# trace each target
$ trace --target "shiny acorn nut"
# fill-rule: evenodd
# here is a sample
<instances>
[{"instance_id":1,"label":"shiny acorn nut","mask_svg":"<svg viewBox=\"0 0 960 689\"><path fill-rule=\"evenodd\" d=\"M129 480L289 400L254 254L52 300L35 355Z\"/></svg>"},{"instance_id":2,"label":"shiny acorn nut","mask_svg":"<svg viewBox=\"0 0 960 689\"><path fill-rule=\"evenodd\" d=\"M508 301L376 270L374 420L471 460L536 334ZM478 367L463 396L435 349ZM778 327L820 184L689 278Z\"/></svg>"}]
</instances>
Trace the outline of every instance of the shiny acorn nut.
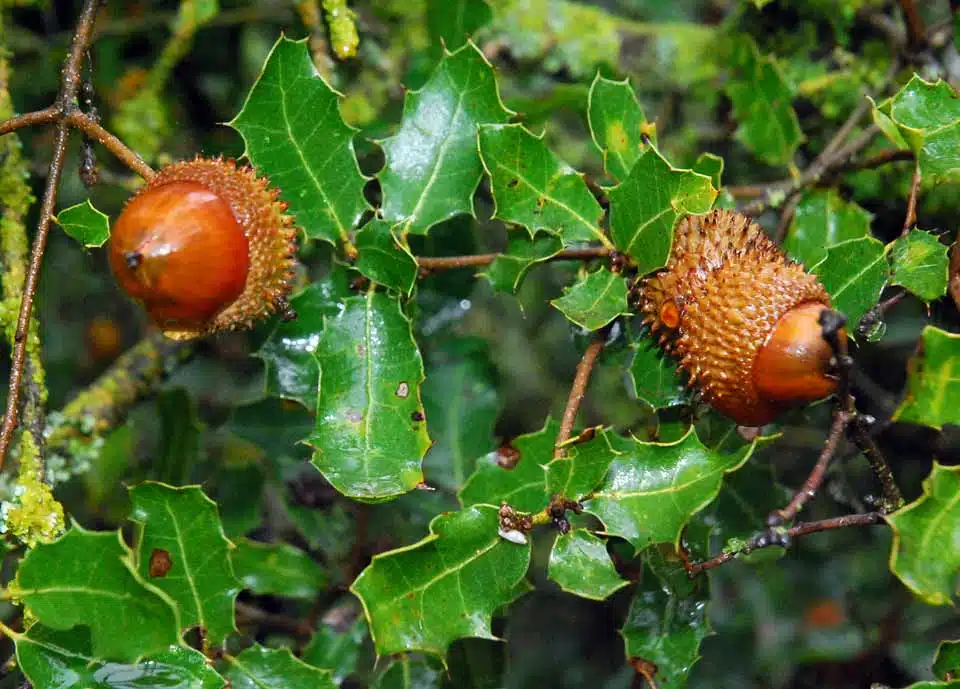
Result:
<instances>
[{"instance_id":1,"label":"shiny acorn nut","mask_svg":"<svg viewBox=\"0 0 960 689\"><path fill-rule=\"evenodd\" d=\"M705 401L742 426L759 426L769 423L787 408L827 396L836 389L836 380L830 375L831 347L823 338L818 315L830 305L829 296L817 278L786 257L751 219L731 211L717 210L706 215L687 217L678 224L670 257L665 268L642 282L641 306L646 321L664 349L678 359L680 367L688 374L689 384L700 390Z\"/></svg>"},{"instance_id":2,"label":"shiny acorn nut","mask_svg":"<svg viewBox=\"0 0 960 689\"><path fill-rule=\"evenodd\" d=\"M277 199L278 192L248 167L239 167L231 160L198 158L165 167L129 201L113 227L109 250L110 265L122 289L142 304L152 320L172 339L189 339L216 332L245 328L280 308L289 292L293 275L294 229L291 217L284 214L287 205Z\"/></svg>"}]
</instances>

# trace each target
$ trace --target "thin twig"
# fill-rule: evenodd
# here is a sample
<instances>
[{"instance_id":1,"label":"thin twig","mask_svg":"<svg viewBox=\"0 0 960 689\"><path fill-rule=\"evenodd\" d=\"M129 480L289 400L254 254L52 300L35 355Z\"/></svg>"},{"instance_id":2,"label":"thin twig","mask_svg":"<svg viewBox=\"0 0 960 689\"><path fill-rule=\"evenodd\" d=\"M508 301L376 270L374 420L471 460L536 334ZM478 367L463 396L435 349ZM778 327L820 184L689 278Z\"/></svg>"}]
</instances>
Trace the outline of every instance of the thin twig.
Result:
<instances>
[{"instance_id":1,"label":"thin twig","mask_svg":"<svg viewBox=\"0 0 960 689\"><path fill-rule=\"evenodd\" d=\"M597 331L577 367L574 379L562 418L554 449L554 458L561 458L564 452L563 445L569 440L576 419L580 404L585 394L593 367L604 347L609 333L609 325Z\"/></svg>"},{"instance_id":2,"label":"thin twig","mask_svg":"<svg viewBox=\"0 0 960 689\"><path fill-rule=\"evenodd\" d=\"M52 106L42 110L26 113L12 117L4 122L0 123L0 136L7 134L22 128L38 125L51 124L57 121L61 116L61 112L59 108Z\"/></svg>"},{"instance_id":3,"label":"thin twig","mask_svg":"<svg viewBox=\"0 0 960 689\"><path fill-rule=\"evenodd\" d=\"M912 49L917 49L923 47L926 42L926 31L923 19L914 1L915 0L899 0L899 4L904 16L908 31L909 45Z\"/></svg>"},{"instance_id":4,"label":"thin twig","mask_svg":"<svg viewBox=\"0 0 960 689\"><path fill-rule=\"evenodd\" d=\"M906 235L915 224L917 219L916 212L917 200L919 189L921 182L921 176L919 160L915 165L909 193L906 213L902 231L902 235Z\"/></svg>"},{"instance_id":5,"label":"thin twig","mask_svg":"<svg viewBox=\"0 0 960 689\"><path fill-rule=\"evenodd\" d=\"M471 267L484 266L491 263L503 254L499 253L482 254L444 257L416 257L416 261L421 269L432 271ZM568 249L560 252L546 259L547 261L570 260L587 260L606 257L610 255L611 251L604 247L589 247L578 249Z\"/></svg>"},{"instance_id":6,"label":"thin twig","mask_svg":"<svg viewBox=\"0 0 960 689\"><path fill-rule=\"evenodd\" d=\"M914 154L911 150L900 150L890 149L869 157L852 160L843 165L838 171L843 172L877 168L887 164L899 162L912 161L916 158Z\"/></svg>"},{"instance_id":7,"label":"thin twig","mask_svg":"<svg viewBox=\"0 0 960 689\"><path fill-rule=\"evenodd\" d=\"M880 509L881 513L886 514L894 511L903 505L904 501L890 466L873 437L869 434L869 427L876 421L872 416L860 415L853 424L853 438L857 445L868 461L874 473L881 485L881 494Z\"/></svg>"},{"instance_id":8,"label":"thin twig","mask_svg":"<svg viewBox=\"0 0 960 689\"><path fill-rule=\"evenodd\" d=\"M132 171L140 176L145 180L150 180L156 173L140 156L86 113L76 110L68 115L65 119L67 123L79 129L89 137L102 145Z\"/></svg>"}]
</instances>

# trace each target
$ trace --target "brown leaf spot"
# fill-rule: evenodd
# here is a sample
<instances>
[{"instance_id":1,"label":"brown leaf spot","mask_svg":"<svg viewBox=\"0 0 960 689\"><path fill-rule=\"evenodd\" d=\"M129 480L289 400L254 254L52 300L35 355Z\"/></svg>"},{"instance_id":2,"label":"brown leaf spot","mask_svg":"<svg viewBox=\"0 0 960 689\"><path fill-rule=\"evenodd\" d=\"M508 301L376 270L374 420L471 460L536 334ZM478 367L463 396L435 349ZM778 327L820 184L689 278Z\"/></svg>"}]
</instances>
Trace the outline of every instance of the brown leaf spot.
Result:
<instances>
[{"instance_id":1,"label":"brown leaf spot","mask_svg":"<svg viewBox=\"0 0 960 689\"><path fill-rule=\"evenodd\" d=\"M417 410L411 413L411 419L415 422L421 422L425 420L424 414L421 411Z\"/></svg>"},{"instance_id":2,"label":"brown leaf spot","mask_svg":"<svg viewBox=\"0 0 960 689\"><path fill-rule=\"evenodd\" d=\"M150 557L148 571L151 578L165 577L172 567L172 560L168 551L156 548L152 550Z\"/></svg>"}]
</instances>

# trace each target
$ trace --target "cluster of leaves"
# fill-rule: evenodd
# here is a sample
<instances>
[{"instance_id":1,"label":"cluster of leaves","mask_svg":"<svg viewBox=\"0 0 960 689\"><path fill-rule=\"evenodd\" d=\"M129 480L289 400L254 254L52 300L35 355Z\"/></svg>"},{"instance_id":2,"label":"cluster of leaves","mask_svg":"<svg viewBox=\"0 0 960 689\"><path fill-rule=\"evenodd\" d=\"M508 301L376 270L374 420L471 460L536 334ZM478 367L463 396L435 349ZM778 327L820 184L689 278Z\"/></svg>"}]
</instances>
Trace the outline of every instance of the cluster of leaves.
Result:
<instances>
[{"instance_id":1,"label":"cluster of leaves","mask_svg":"<svg viewBox=\"0 0 960 689\"><path fill-rule=\"evenodd\" d=\"M730 423L701 407L631 313L630 282L665 265L678 218L738 203L723 181L725 159L657 131L627 79L612 78L603 30L591 41L561 41L580 23L617 28L616 17L576 3L426 2L427 40L417 88L406 93L399 119L358 132L343 117L350 104L319 74L306 40L277 39L231 126L243 138L247 159L278 188L304 234L304 263L319 267L291 299L297 320L268 322L256 336L265 382L257 403L238 406L228 427L254 456L196 475L184 462L198 453L199 429L182 391L161 396L164 442L153 478L129 489L133 549L119 531L89 531L74 523L59 540L32 548L20 561L7 594L24 606L32 623L23 633L8 629L22 671L35 687L144 686L330 687L359 671L365 640L384 661L368 678L376 686L436 686L457 676L468 639L497 639L496 626L534 586L619 607L619 636L632 672L673 687L697 682L693 668L715 626L739 643L723 584L777 578L775 557L689 580L682 558L706 559L719 548L735 551L764 525L764 515L787 499L768 468L782 441L771 434L745 442ZM533 296L566 319L559 337L606 338L607 353L597 368L629 375L618 395L634 409L630 423L587 428L556 452L559 425L546 405L527 412L538 421L498 446L495 430L506 386L493 375L488 349L450 325L471 308L459 286L443 284L431 251L471 251L483 231L500 238L502 248L482 271L488 299L525 298L538 282L526 279L537 265L570 260L554 272L560 288ZM915 228L888 238L867 206L886 212L870 195L872 171L863 171L839 186L799 188L783 249L817 274L858 335L864 351L891 338L876 307L885 288L906 290L920 305L943 303L948 281L947 248L938 233ZM722 86L738 128L727 158L752 171L791 166L821 129L798 118L796 74L812 66L771 56L732 19L711 33L716 50L705 73L675 65L674 81ZM960 571L960 471L927 459L925 479L906 506L885 518L893 543L872 546L921 605L952 606ZM872 108L883 151L910 151L925 184L951 182L959 172L960 101L946 81L929 82L903 71L902 87ZM590 181L555 150L575 150L517 104L508 109L500 95L508 79L467 36L493 43L549 74L563 68L583 84L580 167L593 172ZM897 337L919 345L892 420L935 429L958 422L960 337L947 331L956 314ZM83 246L101 246L109 235L108 218L86 200L57 214L58 223ZM111 434L90 484L107 485L131 454L130 425ZM578 513L527 534L504 529L501 504L547 523L557 503L576 504ZM362 607L362 620L312 627L324 604L346 587ZM940 646L928 678L914 687L950 687L959 669L957 641ZM797 644L814 658L851 658L869 642L839 644L830 636ZM803 618L841 636L854 628L842 611ZM745 2L733 16L748 25L777 10ZM369 178L356 152L376 144L383 164ZM817 424L822 407L788 417L779 431ZM388 541L367 563L365 533L380 526ZM290 620L306 619L312 639L293 656L285 643L304 634ZM298 501L285 488L316 481L324 484ZM249 603L268 600L297 615L274 615ZM310 449L308 478L293 446L298 441ZM476 676L461 686L499 685L500 680ZM685 49L705 57L704 42L688 41ZM887 575L880 590L905 590Z\"/></svg>"}]
</instances>

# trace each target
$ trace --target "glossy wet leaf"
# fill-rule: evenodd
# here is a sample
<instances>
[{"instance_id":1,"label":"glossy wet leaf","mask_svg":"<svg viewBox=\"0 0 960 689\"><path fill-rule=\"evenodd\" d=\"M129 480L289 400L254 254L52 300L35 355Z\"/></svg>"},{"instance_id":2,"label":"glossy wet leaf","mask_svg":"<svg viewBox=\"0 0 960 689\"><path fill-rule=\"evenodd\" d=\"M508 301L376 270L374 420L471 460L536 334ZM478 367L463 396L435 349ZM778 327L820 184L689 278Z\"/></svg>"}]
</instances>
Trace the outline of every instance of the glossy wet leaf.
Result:
<instances>
[{"instance_id":1,"label":"glossy wet leaf","mask_svg":"<svg viewBox=\"0 0 960 689\"><path fill-rule=\"evenodd\" d=\"M826 258L828 248L843 241L869 236L872 215L855 203L844 201L834 189L810 191L804 194L798 203L782 247L791 257L801 262L809 268Z\"/></svg>"},{"instance_id":2,"label":"glossy wet leaf","mask_svg":"<svg viewBox=\"0 0 960 689\"><path fill-rule=\"evenodd\" d=\"M357 606L357 617L345 628L339 628L327 623L321 623L308 644L303 650L301 657L304 662L317 667L330 669L334 681L338 684L356 671L364 642L369 634L366 621Z\"/></svg>"},{"instance_id":3,"label":"glossy wet leaf","mask_svg":"<svg viewBox=\"0 0 960 689\"><path fill-rule=\"evenodd\" d=\"M171 646L166 650L151 655L135 663L108 662L92 652L89 630L82 628L75 628L68 631L57 631L37 623L25 634L16 639L17 659L20 667L35 689L117 689L131 687L162 687L166 689L222 689L225 681L209 664L201 652L183 646Z\"/></svg>"},{"instance_id":4,"label":"glossy wet leaf","mask_svg":"<svg viewBox=\"0 0 960 689\"><path fill-rule=\"evenodd\" d=\"M63 537L52 543L39 545L28 553L21 563L11 590L28 608L40 623L55 630L68 630L81 625L89 628L93 655L100 659L131 662L145 655L162 652L170 646L179 644L181 625L175 604L170 597L138 574L132 553L122 541L119 532L89 532L74 524Z\"/></svg>"},{"instance_id":5,"label":"glossy wet leaf","mask_svg":"<svg viewBox=\"0 0 960 689\"><path fill-rule=\"evenodd\" d=\"M688 400L688 395L682 381L676 361L661 351L651 338L644 336L631 345L634 352L629 371L636 397L655 409L666 408L686 404Z\"/></svg>"},{"instance_id":6,"label":"glossy wet leaf","mask_svg":"<svg viewBox=\"0 0 960 689\"><path fill-rule=\"evenodd\" d=\"M603 156L605 170L616 180L624 180L647 145L643 136L656 145L656 127L647 118L628 79L621 81L610 80L598 73L591 84L588 100L588 120L593 141Z\"/></svg>"},{"instance_id":7,"label":"glossy wet leaf","mask_svg":"<svg viewBox=\"0 0 960 689\"><path fill-rule=\"evenodd\" d=\"M337 689L329 670L313 667L293 656L289 649L272 649L254 645L244 651L237 656L228 658L229 670L225 673L231 684L231 689Z\"/></svg>"},{"instance_id":8,"label":"glossy wet leaf","mask_svg":"<svg viewBox=\"0 0 960 689\"><path fill-rule=\"evenodd\" d=\"M83 202L61 210L53 219L70 237L85 247L101 247L110 237L109 217L94 207L88 198Z\"/></svg>"},{"instance_id":9,"label":"glossy wet leaf","mask_svg":"<svg viewBox=\"0 0 960 689\"><path fill-rule=\"evenodd\" d=\"M580 174L560 160L545 144L542 136L538 137L519 124L483 125L479 130L479 143L482 162L491 179L491 186L496 206L494 218L526 227L532 238L540 229L557 234L567 241L593 241L608 242L599 224L603 211Z\"/></svg>"},{"instance_id":10,"label":"glossy wet leaf","mask_svg":"<svg viewBox=\"0 0 960 689\"><path fill-rule=\"evenodd\" d=\"M623 276L613 272L604 266L585 275L559 298L552 300L551 304L559 310L575 325L590 331L597 330L611 322L619 316L628 313L627 300L627 284Z\"/></svg>"},{"instance_id":11,"label":"glossy wet leaf","mask_svg":"<svg viewBox=\"0 0 960 689\"><path fill-rule=\"evenodd\" d=\"M602 428L594 431L595 435L592 439L564 446L563 456L552 460L545 468L547 473L547 493L578 501L595 489L603 479L611 463L620 453L611 446L610 433Z\"/></svg>"},{"instance_id":12,"label":"glossy wet leaf","mask_svg":"<svg viewBox=\"0 0 960 689\"><path fill-rule=\"evenodd\" d=\"M759 159L771 165L790 163L803 138L796 113L792 106L793 93L774 58L761 56L754 41L745 35L731 41L729 56L731 76L726 85L726 92L733 104L733 116L739 125L736 132L736 138Z\"/></svg>"},{"instance_id":13,"label":"glossy wet leaf","mask_svg":"<svg viewBox=\"0 0 960 689\"><path fill-rule=\"evenodd\" d=\"M294 41L281 36L275 44L241 110L229 124L241 134L245 143L245 154L261 174L267 175L273 185L281 190L280 198L289 204L289 210L308 237L324 240L334 244L344 241L368 206L362 193L366 180L359 170L353 147L354 130L344 123L339 110L339 95L319 76L310 56L306 39Z\"/></svg>"},{"instance_id":14,"label":"glossy wet leaf","mask_svg":"<svg viewBox=\"0 0 960 689\"><path fill-rule=\"evenodd\" d=\"M271 595L312 600L327 587L328 577L322 568L306 552L286 543L263 543L247 539L241 539L236 542L236 548L231 554L231 560L236 576L246 589L258 595Z\"/></svg>"},{"instance_id":15,"label":"glossy wet leaf","mask_svg":"<svg viewBox=\"0 0 960 689\"><path fill-rule=\"evenodd\" d=\"M512 294L517 291L528 272L533 266L554 256L562 250L564 245L562 240L554 235L542 233L531 239L526 233L515 232L511 234L506 248L481 275L487 279L496 291Z\"/></svg>"},{"instance_id":16,"label":"glossy wet leaf","mask_svg":"<svg viewBox=\"0 0 960 689\"><path fill-rule=\"evenodd\" d=\"M890 284L902 286L914 295L927 302L933 301L945 295L947 290L949 263L947 253L948 247L931 233L919 230L913 230L905 236L899 238L893 242L889 250L891 266Z\"/></svg>"},{"instance_id":17,"label":"glossy wet leaf","mask_svg":"<svg viewBox=\"0 0 960 689\"><path fill-rule=\"evenodd\" d=\"M254 529L261 523L265 481L265 471L263 466L252 461L232 463L218 468L215 478L210 484L205 484L208 493L217 504L222 526L227 537L231 539L239 538Z\"/></svg>"},{"instance_id":18,"label":"glossy wet leaf","mask_svg":"<svg viewBox=\"0 0 960 689\"><path fill-rule=\"evenodd\" d=\"M945 424L960 424L960 335L950 333L932 326L926 326L922 332L919 351L908 362L908 373L905 398L894 414L894 420L924 425L939 429Z\"/></svg>"},{"instance_id":19,"label":"glossy wet leaf","mask_svg":"<svg viewBox=\"0 0 960 689\"><path fill-rule=\"evenodd\" d=\"M931 472L923 483L923 496L885 518L894 530L894 539L890 559L890 568L913 593L930 605L953 605L960 591L960 549L956 546L960 535L960 466L944 466L935 461Z\"/></svg>"},{"instance_id":20,"label":"glossy wet leaf","mask_svg":"<svg viewBox=\"0 0 960 689\"><path fill-rule=\"evenodd\" d=\"M234 603L240 587L230 562L231 543L227 540L220 523L216 504L206 496L198 486L175 488L157 483L148 482L137 485L129 491L133 507L130 519L139 525L137 544L138 571L142 577L169 595L178 604L182 629L200 626L211 643L219 643L234 631ZM167 553L169 565L162 573L155 572L155 558L158 550Z\"/></svg>"},{"instance_id":21,"label":"glossy wet leaf","mask_svg":"<svg viewBox=\"0 0 960 689\"><path fill-rule=\"evenodd\" d=\"M356 234L355 245L359 253L355 266L358 271L374 282L399 291L405 295L409 295L416 281L418 270L417 263L407 247L400 243L393 234L390 223L380 220L374 219L362 227Z\"/></svg>"},{"instance_id":22,"label":"glossy wet leaf","mask_svg":"<svg viewBox=\"0 0 960 689\"><path fill-rule=\"evenodd\" d=\"M371 628L371 632L379 655L421 650L442 657L453 640L465 637L494 638L490 628L491 617L496 609L513 599L514 591L526 572L530 553L529 545L511 543L498 535L498 512L497 507L479 505L436 517L430 524L430 535L417 544L377 555L350 588L362 600Z\"/></svg>"},{"instance_id":23,"label":"glossy wet leaf","mask_svg":"<svg viewBox=\"0 0 960 689\"><path fill-rule=\"evenodd\" d=\"M381 142L386 160L384 168L378 173L383 193L382 217L392 223L402 223L398 229L400 233L424 234L435 224L461 213L473 213L473 194L483 173L477 146L477 127L481 124L506 122L509 114L500 101L493 69L473 43L468 43L455 52L446 54L422 89L407 93L400 129L395 135Z\"/></svg>"},{"instance_id":24,"label":"glossy wet leaf","mask_svg":"<svg viewBox=\"0 0 960 689\"><path fill-rule=\"evenodd\" d=\"M508 447L488 454L477 461L476 468L459 493L459 499L465 507L478 504L498 505L505 501L519 511L533 512L544 508L547 503L545 466L553 459L554 444L559 430L559 423L548 418L541 430L515 437Z\"/></svg>"},{"instance_id":25,"label":"glossy wet leaf","mask_svg":"<svg viewBox=\"0 0 960 689\"><path fill-rule=\"evenodd\" d=\"M394 659L375 680L372 686L376 689L440 689L447 674L443 665L439 660L430 657L405 655Z\"/></svg>"},{"instance_id":26,"label":"glossy wet leaf","mask_svg":"<svg viewBox=\"0 0 960 689\"><path fill-rule=\"evenodd\" d=\"M886 283L889 271L885 255L884 245L872 236L842 242L828 248L826 257L810 269L818 276L830 295L832 307L846 315L849 323L856 324L877 302Z\"/></svg>"},{"instance_id":27,"label":"glossy wet leaf","mask_svg":"<svg viewBox=\"0 0 960 689\"><path fill-rule=\"evenodd\" d=\"M568 593L595 600L603 600L629 583L618 574L609 555L604 541L583 529L577 529L567 534L558 535L550 554L548 569L548 577Z\"/></svg>"},{"instance_id":28,"label":"glossy wet leaf","mask_svg":"<svg viewBox=\"0 0 960 689\"><path fill-rule=\"evenodd\" d=\"M631 257L641 274L660 268L666 263L673 241L673 229L676 222L682 215L706 213L710 210L717 194L709 177L687 170L674 169L654 147L649 147L641 156L622 183L608 192L610 203L610 231L617 249Z\"/></svg>"},{"instance_id":29,"label":"glossy wet leaf","mask_svg":"<svg viewBox=\"0 0 960 689\"><path fill-rule=\"evenodd\" d=\"M396 298L371 290L365 295L346 298L337 316L328 319L317 343L315 355L321 370L315 429L306 441L314 449L313 462L336 489L349 497L367 500L390 499L413 489L422 479L421 462L430 444L420 397L420 386L424 377L421 356L412 335L410 323Z\"/></svg>"},{"instance_id":30,"label":"glossy wet leaf","mask_svg":"<svg viewBox=\"0 0 960 689\"><path fill-rule=\"evenodd\" d=\"M490 6L483 0L429 0L427 4L427 24L432 44L436 46L444 45L448 50L458 49L479 29L489 23L492 13Z\"/></svg>"},{"instance_id":31,"label":"glossy wet leaf","mask_svg":"<svg viewBox=\"0 0 960 689\"><path fill-rule=\"evenodd\" d=\"M709 504L717 495L724 475L742 466L752 452L753 446L749 445L737 452L727 454L710 449L703 444L692 427L680 440L672 443L649 443L623 438L611 443L622 454L613 461L603 482L584 505L585 510L598 517L603 524L605 533L627 539L638 551L654 543L676 543L685 524L691 517Z\"/></svg>"}]
</instances>

